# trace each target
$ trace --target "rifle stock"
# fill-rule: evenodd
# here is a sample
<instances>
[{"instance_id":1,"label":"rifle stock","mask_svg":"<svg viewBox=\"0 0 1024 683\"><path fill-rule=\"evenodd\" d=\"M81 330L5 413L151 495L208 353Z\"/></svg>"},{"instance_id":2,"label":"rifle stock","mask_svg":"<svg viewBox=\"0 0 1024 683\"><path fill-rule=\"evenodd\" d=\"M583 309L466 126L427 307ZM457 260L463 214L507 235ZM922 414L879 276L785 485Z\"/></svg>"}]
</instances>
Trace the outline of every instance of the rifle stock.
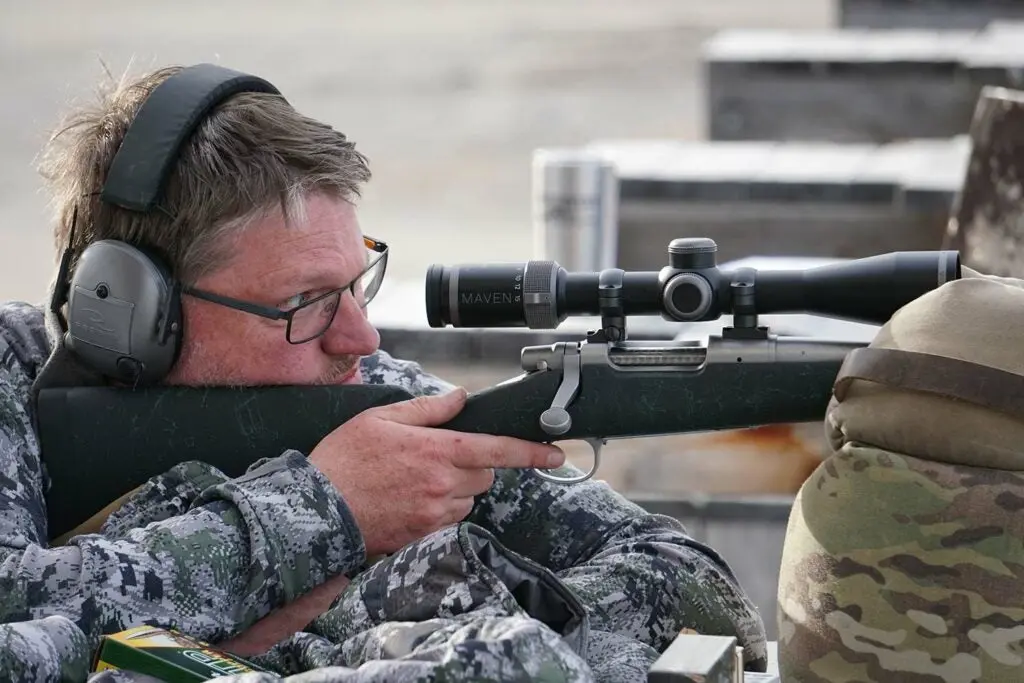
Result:
<instances>
[{"instance_id":1,"label":"rifle stock","mask_svg":"<svg viewBox=\"0 0 1024 683\"><path fill-rule=\"evenodd\" d=\"M105 387L48 388L39 392L37 407L41 450L50 482L47 498L49 534L53 539L72 529L113 500L181 462L199 459L220 469L228 476L239 476L257 459L279 455L290 447L308 453L328 431L368 408L412 398L408 392L393 386L309 386L301 387L205 388L158 386L136 389Z\"/></svg>"},{"instance_id":2,"label":"rifle stock","mask_svg":"<svg viewBox=\"0 0 1024 683\"><path fill-rule=\"evenodd\" d=\"M688 356L685 363L636 367L615 365L601 345L589 351L584 344L556 344L545 349L547 369L531 371L470 395L463 411L443 427L459 431L492 434L543 442L565 439L609 439L703 431L822 419L833 382L849 345L783 340L733 343L727 350L677 345L676 354ZM50 477L48 508L50 537L60 537L120 496L184 460L202 460L232 477L242 474L255 461L293 448L307 455L328 432L367 409L412 398L407 391L395 386L279 386L244 388L153 387L140 389L93 387L43 389L39 396L39 423L44 460ZM553 403L563 380L559 359L582 348L578 393L566 409L572 426L557 438L544 431L538 419ZM783 359L765 349L799 343L801 351ZM732 357L739 347L748 360Z\"/></svg>"}]
</instances>

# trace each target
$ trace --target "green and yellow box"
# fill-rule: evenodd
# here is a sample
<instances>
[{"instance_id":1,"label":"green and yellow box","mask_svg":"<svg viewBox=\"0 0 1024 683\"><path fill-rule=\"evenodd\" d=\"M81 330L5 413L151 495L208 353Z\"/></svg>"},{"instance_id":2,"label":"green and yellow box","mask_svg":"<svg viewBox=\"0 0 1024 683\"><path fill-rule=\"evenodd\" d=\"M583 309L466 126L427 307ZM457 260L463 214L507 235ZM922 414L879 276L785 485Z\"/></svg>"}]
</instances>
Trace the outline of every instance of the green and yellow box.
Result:
<instances>
[{"instance_id":1,"label":"green and yellow box","mask_svg":"<svg viewBox=\"0 0 1024 683\"><path fill-rule=\"evenodd\" d=\"M146 626L141 626L104 637L97 652L93 668L94 672L109 670L123 670L145 674L170 683L188 683L213 679L229 675L251 672L260 672L266 670L236 656L216 649L207 644L172 630Z\"/></svg>"}]
</instances>

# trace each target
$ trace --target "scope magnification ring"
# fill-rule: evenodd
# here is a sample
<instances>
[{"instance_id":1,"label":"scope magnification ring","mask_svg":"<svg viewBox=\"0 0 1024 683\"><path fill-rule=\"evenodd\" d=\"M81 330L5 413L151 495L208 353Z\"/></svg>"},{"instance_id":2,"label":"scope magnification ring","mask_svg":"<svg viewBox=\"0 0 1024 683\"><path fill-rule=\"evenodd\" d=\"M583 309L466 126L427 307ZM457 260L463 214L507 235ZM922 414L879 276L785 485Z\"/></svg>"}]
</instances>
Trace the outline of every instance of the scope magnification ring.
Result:
<instances>
[{"instance_id":1,"label":"scope magnification ring","mask_svg":"<svg viewBox=\"0 0 1024 683\"><path fill-rule=\"evenodd\" d=\"M559 323L557 307L557 264L553 261L529 261L524 269L523 284L524 317L528 327L532 329L555 329Z\"/></svg>"}]
</instances>

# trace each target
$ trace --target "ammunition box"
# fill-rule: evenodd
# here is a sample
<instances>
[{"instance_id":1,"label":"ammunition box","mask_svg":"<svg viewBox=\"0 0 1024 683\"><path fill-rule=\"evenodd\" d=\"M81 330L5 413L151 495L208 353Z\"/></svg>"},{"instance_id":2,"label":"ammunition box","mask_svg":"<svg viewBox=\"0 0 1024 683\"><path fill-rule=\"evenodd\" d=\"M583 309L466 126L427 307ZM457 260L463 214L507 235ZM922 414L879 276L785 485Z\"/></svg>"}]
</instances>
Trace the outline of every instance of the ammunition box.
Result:
<instances>
[{"instance_id":1,"label":"ammunition box","mask_svg":"<svg viewBox=\"0 0 1024 683\"><path fill-rule=\"evenodd\" d=\"M229 675L251 672L260 672L266 670L236 656L216 649L207 644L172 630L146 626L141 626L103 637L92 668L94 672L113 669L145 674L172 683L188 683L208 680Z\"/></svg>"}]
</instances>

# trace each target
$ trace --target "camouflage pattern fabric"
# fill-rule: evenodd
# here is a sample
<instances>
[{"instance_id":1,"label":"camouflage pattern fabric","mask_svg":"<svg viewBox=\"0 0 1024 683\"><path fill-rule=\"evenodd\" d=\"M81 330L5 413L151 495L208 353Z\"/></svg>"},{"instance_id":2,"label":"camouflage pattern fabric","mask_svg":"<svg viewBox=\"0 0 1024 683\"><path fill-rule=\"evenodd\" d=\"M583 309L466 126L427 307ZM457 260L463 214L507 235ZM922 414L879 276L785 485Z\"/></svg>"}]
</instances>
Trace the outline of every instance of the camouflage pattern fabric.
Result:
<instances>
[{"instance_id":1,"label":"camouflage pattern fabric","mask_svg":"<svg viewBox=\"0 0 1024 683\"><path fill-rule=\"evenodd\" d=\"M166 681L144 674L123 670L108 670L91 674L87 679L87 683L166 683Z\"/></svg>"},{"instance_id":2,"label":"camouflage pattern fabric","mask_svg":"<svg viewBox=\"0 0 1024 683\"><path fill-rule=\"evenodd\" d=\"M286 675L327 667L363 668L367 680L410 681L433 680L513 681L518 680L593 681L585 658L589 625L584 605L562 582L539 565L504 549L493 535L469 522L444 529L412 544L357 577L328 610L300 633L252 661Z\"/></svg>"},{"instance_id":3,"label":"camouflage pattern fabric","mask_svg":"<svg viewBox=\"0 0 1024 683\"><path fill-rule=\"evenodd\" d=\"M835 451L801 487L789 520L779 581L779 662L782 679L788 683L855 682L886 683L1002 683L1024 679L1024 419L951 397L902 389L896 376L891 385L855 379L846 398L830 402L825 428ZM947 284L904 307L881 330L870 346L957 359L1021 376L1024 388L1024 291L1022 282L967 273L965 279Z\"/></svg>"},{"instance_id":4,"label":"camouflage pattern fabric","mask_svg":"<svg viewBox=\"0 0 1024 683\"><path fill-rule=\"evenodd\" d=\"M202 639L217 640L228 636L336 574L364 562L364 547L348 510L331 483L296 451L256 465L245 476L204 488L183 513L144 528L132 529L119 538L90 535L77 537L63 547L47 548L44 490L45 482L28 402L29 384L46 348L27 344L39 338L40 315L31 318L31 309L8 307L0 316L8 341L0 354L0 530L0 621L24 621L57 614L73 619L93 644L104 633L151 621L176 625Z\"/></svg>"},{"instance_id":5,"label":"camouflage pattern fabric","mask_svg":"<svg viewBox=\"0 0 1024 683\"><path fill-rule=\"evenodd\" d=\"M498 471L495 485L462 524L439 531L369 568L353 518L331 484L295 450L254 464L246 475L232 480L201 462L201 454L183 454L183 462L140 488L106 522L101 533L75 537L62 547L47 547L44 473L33 425L29 389L51 350L41 310L22 304L0 306L0 642L7 657L35 665L36 680L83 680L74 662L89 661L101 635L140 625L168 627L215 644L332 576L343 573L355 578L328 613L263 656L277 673L237 680L341 681L584 680L642 681L647 669L683 627L710 634L735 635L748 650L747 669L761 672L768 666L763 621L721 556L689 537L676 519L648 514L596 480L568 487L542 481L523 471ZM414 364L381 352L362 362L365 382L397 384L415 394L439 393L451 387ZM110 683L144 680L106 671L90 679ZM404 586L404 601L387 600L396 585Z\"/></svg>"},{"instance_id":6,"label":"camouflage pattern fabric","mask_svg":"<svg viewBox=\"0 0 1024 683\"><path fill-rule=\"evenodd\" d=\"M90 651L84 634L71 620L62 616L51 616L35 620L10 623L0 625L0 676L6 681L81 681L85 679L90 667Z\"/></svg>"}]
</instances>

